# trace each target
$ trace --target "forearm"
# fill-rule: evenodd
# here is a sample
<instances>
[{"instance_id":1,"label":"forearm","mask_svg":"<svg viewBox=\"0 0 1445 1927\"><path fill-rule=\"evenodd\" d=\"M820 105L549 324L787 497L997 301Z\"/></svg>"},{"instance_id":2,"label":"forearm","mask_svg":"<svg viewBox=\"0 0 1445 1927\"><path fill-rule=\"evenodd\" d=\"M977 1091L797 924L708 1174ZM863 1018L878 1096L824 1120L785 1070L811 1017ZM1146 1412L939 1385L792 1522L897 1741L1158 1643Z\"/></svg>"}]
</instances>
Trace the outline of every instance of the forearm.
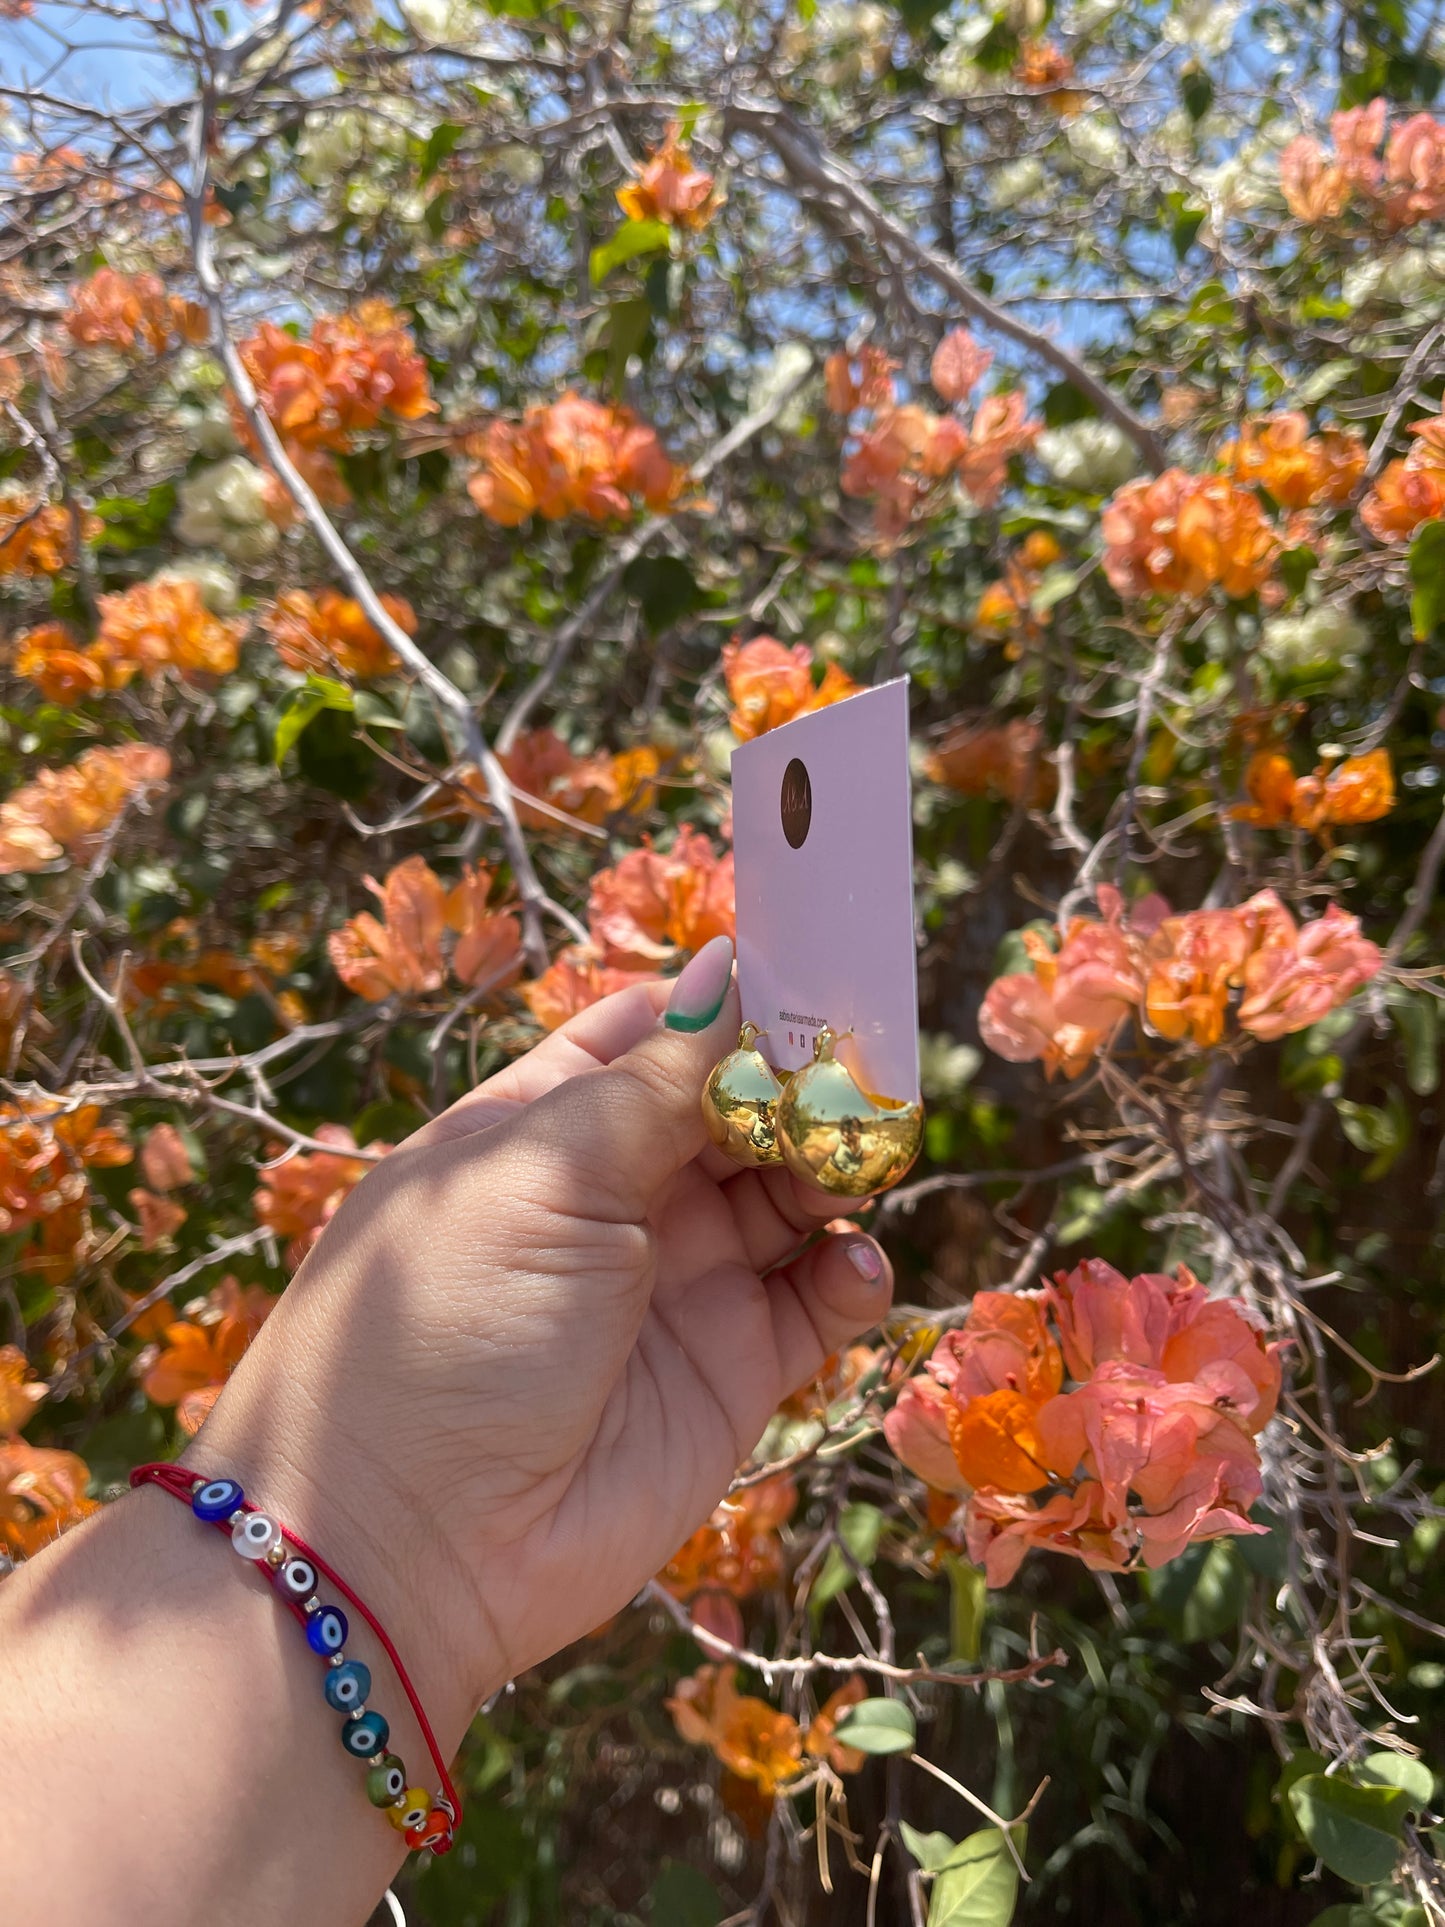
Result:
<instances>
[{"instance_id":1,"label":"forearm","mask_svg":"<svg viewBox=\"0 0 1445 1927\"><path fill-rule=\"evenodd\" d=\"M117 1502L0 1585L0 1810L6 1818L6 1919L21 1927L87 1927L101 1919L248 1927L256 1921L359 1927L405 1855L403 1838L365 1797L366 1766L341 1748L341 1717L322 1697L326 1668L259 1573L172 1496L147 1488ZM369 1506L362 1476L346 1495L296 1470L283 1425L268 1434L247 1427L244 1398L221 1406L191 1455L201 1470L238 1476L253 1498L320 1548L381 1617L403 1654L447 1755L458 1745L488 1668L479 1650L475 1675L438 1643L427 1617L428 1570L388 1524L396 1515L380 1501ZM436 1776L399 1683L370 1632L353 1612L346 1652L371 1669L370 1705L386 1715L410 1782L436 1791Z\"/></svg>"}]
</instances>

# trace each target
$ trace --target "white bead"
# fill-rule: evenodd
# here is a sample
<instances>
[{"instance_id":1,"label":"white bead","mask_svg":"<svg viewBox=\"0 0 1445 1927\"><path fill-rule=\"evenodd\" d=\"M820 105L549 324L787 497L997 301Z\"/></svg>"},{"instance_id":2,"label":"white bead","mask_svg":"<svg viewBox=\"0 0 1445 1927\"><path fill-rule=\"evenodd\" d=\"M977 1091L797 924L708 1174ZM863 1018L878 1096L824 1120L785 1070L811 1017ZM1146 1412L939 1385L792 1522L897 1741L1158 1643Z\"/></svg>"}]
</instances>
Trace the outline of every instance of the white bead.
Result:
<instances>
[{"instance_id":1,"label":"white bead","mask_svg":"<svg viewBox=\"0 0 1445 1927\"><path fill-rule=\"evenodd\" d=\"M244 1515L232 1528L231 1543L238 1554L247 1560L258 1561L267 1558L272 1548L281 1541L281 1529L277 1522L263 1513L255 1512Z\"/></svg>"}]
</instances>

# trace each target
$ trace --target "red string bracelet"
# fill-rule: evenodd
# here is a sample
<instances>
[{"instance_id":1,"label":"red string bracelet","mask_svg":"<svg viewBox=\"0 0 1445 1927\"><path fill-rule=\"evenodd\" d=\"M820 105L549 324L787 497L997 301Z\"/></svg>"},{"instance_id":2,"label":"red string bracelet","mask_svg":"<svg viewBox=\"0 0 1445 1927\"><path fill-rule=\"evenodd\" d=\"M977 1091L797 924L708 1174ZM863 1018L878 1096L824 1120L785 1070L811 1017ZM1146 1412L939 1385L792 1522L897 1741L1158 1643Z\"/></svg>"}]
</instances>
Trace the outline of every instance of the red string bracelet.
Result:
<instances>
[{"instance_id":1,"label":"red string bracelet","mask_svg":"<svg viewBox=\"0 0 1445 1927\"><path fill-rule=\"evenodd\" d=\"M238 1553L258 1567L280 1600L304 1628L311 1648L329 1662L324 1689L328 1705L346 1713L341 1742L348 1753L368 1761L367 1793L403 1833L409 1847L441 1854L450 1851L462 1817L462 1802L418 1696L394 1644L374 1614L340 1576L301 1537L245 1498L242 1488L231 1478L209 1479L171 1462L138 1465L129 1475L132 1488L151 1483L189 1505L198 1519L227 1533ZM343 1649L348 1629L344 1614L314 1596L319 1573L357 1610L380 1642L403 1688L442 1783L435 1800L421 1788L408 1786L405 1765L386 1749L390 1731L385 1719L365 1707L371 1673L362 1663L346 1659Z\"/></svg>"}]
</instances>

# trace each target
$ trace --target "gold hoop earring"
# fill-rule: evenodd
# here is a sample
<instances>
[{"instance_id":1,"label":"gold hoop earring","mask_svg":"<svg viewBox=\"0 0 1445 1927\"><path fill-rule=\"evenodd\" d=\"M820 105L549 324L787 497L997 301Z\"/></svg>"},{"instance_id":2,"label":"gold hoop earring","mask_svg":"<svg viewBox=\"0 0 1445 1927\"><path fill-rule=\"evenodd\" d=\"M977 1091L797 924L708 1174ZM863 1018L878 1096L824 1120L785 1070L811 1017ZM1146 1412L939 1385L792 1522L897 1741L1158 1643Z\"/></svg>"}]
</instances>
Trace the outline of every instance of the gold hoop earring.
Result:
<instances>
[{"instance_id":1,"label":"gold hoop earring","mask_svg":"<svg viewBox=\"0 0 1445 1927\"><path fill-rule=\"evenodd\" d=\"M738 1164L750 1167L781 1164L782 1156L776 1138L776 1109L785 1087L754 1044L760 1033L756 1026L745 1022L741 1027L738 1046L713 1068L703 1089L701 1109L711 1140Z\"/></svg>"},{"instance_id":2,"label":"gold hoop earring","mask_svg":"<svg viewBox=\"0 0 1445 1927\"><path fill-rule=\"evenodd\" d=\"M897 1102L865 1093L835 1054L837 1038L825 1027L814 1042L814 1063L792 1074L777 1105L775 1134L784 1162L796 1175L837 1196L864 1197L896 1184L915 1163L923 1142L924 1110L921 1101Z\"/></svg>"}]
</instances>

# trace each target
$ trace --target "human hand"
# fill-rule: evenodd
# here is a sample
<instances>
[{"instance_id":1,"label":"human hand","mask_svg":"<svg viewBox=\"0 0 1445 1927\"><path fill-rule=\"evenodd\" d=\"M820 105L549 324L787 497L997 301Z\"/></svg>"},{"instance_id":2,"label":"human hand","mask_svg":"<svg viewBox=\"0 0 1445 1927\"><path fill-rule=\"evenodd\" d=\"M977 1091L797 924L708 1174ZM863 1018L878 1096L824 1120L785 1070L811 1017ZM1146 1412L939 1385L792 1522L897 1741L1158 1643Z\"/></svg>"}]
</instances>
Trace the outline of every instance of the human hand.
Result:
<instances>
[{"instance_id":1,"label":"human hand","mask_svg":"<svg viewBox=\"0 0 1445 1927\"><path fill-rule=\"evenodd\" d=\"M592 1007L415 1135L374 1169L343 1206L259 1335L186 1458L253 1482L254 1494L318 1544L425 1649L431 1690L472 1705L508 1677L582 1635L622 1606L705 1518L783 1397L888 1308L892 1280L882 1251L862 1233L827 1233L804 1245L840 1207L781 1168L740 1171L708 1143L699 1108L701 1085L739 1027L728 940L714 939L672 984L640 985Z\"/></svg>"}]
</instances>

